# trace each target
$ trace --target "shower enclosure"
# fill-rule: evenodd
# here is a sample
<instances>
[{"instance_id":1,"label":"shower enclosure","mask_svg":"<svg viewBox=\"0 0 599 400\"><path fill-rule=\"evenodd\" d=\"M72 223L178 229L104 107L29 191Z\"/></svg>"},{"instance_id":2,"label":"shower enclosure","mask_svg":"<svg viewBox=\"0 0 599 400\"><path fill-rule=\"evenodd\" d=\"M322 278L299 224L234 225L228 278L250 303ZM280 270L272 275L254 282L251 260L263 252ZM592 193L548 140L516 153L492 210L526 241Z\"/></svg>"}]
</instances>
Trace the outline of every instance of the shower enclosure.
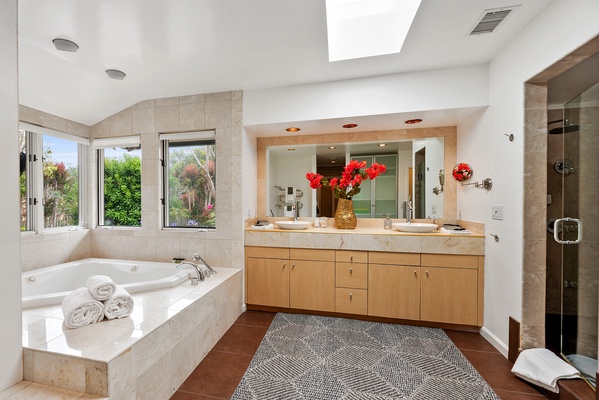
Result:
<instances>
[{"instance_id":1,"label":"shower enclosure","mask_svg":"<svg viewBox=\"0 0 599 400\"><path fill-rule=\"evenodd\" d=\"M561 117L549 123L560 123L562 128L548 127L548 218L548 231L552 239L548 240L547 257L547 347L557 352L580 371L592 387L596 386L595 379L597 372L598 320L599 220L599 82L567 103L561 112ZM559 331L559 335L552 335L549 331Z\"/></svg>"}]
</instances>

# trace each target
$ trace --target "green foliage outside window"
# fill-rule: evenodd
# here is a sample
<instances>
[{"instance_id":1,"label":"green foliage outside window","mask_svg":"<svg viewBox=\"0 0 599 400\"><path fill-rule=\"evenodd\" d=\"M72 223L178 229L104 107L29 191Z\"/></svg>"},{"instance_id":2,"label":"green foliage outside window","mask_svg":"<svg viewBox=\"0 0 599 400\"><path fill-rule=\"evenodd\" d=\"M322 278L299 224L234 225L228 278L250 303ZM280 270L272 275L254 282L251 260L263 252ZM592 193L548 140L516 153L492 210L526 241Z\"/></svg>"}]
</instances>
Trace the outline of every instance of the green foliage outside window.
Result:
<instances>
[{"instance_id":1,"label":"green foliage outside window","mask_svg":"<svg viewBox=\"0 0 599 400\"><path fill-rule=\"evenodd\" d=\"M105 225L127 226L141 226L141 158L129 154L125 154L120 158L105 158L104 163L104 221Z\"/></svg>"},{"instance_id":2,"label":"green foliage outside window","mask_svg":"<svg viewBox=\"0 0 599 400\"><path fill-rule=\"evenodd\" d=\"M44 188L43 199L45 228L79 225L79 203L78 199L79 195L78 170L76 167L68 167L62 162L56 162L52 160L52 151L49 149L45 149L44 154L43 172L44 180Z\"/></svg>"},{"instance_id":3,"label":"green foliage outside window","mask_svg":"<svg viewBox=\"0 0 599 400\"><path fill-rule=\"evenodd\" d=\"M171 144L169 150L169 219L169 227L215 227L216 221L215 207L216 199L215 178L216 180L215 147L214 143L194 142L181 144Z\"/></svg>"}]
</instances>

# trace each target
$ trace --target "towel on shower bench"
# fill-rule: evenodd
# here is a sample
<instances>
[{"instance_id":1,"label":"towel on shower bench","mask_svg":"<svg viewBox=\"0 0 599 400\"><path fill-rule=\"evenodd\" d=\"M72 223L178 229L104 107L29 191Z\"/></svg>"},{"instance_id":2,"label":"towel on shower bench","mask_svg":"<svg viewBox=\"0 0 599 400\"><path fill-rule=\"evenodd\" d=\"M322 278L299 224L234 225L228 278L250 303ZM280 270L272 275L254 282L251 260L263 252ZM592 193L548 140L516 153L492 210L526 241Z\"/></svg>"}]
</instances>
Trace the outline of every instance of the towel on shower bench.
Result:
<instances>
[{"instance_id":1,"label":"towel on shower bench","mask_svg":"<svg viewBox=\"0 0 599 400\"><path fill-rule=\"evenodd\" d=\"M525 380L555 393L559 393L559 388L556 382L560 379L572 379L581 378L579 371L575 368L549 350L542 348L524 349L519 355L513 366L512 371L515 375Z\"/></svg>"},{"instance_id":2,"label":"towel on shower bench","mask_svg":"<svg viewBox=\"0 0 599 400\"><path fill-rule=\"evenodd\" d=\"M86 287L82 287L75 290L66 296L63 300L62 305L62 309L64 317L64 323L69 328L79 328L94 323L102 321L104 317L104 305L100 302L94 299L89 291Z\"/></svg>"},{"instance_id":3,"label":"towel on shower bench","mask_svg":"<svg viewBox=\"0 0 599 400\"><path fill-rule=\"evenodd\" d=\"M121 286L117 284L115 292L111 297L104 302L104 313L107 319L124 318L130 315L133 310L134 304L132 296Z\"/></svg>"},{"instance_id":4,"label":"towel on shower bench","mask_svg":"<svg viewBox=\"0 0 599 400\"><path fill-rule=\"evenodd\" d=\"M94 275L89 277L86 281L86 286L89 291L94 299L100 301L104 301L110 298L114 293L116 289L116 285L113 281L109 276L101 275Z\"/></svg>"}]
</instances>

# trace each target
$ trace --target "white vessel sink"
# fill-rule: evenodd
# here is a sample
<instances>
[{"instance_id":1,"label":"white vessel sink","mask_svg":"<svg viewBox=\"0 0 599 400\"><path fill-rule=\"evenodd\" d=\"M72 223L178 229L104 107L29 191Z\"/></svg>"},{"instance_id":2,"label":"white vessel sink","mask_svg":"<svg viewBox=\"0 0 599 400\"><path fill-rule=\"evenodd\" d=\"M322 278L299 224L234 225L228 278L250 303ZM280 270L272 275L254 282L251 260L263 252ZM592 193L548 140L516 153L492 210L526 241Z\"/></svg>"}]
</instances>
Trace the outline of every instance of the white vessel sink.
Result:
<instances>
[{"instance_id":1,"label":"white vessel sink","mask_svg":"<svg viewBox=\"0 0 599 400\"><path fill-rule=\"evenodd\" d=\"M281 229L292 230L302 230L307 228L310 226L310 222L306 221L275 221L276 225Z\"/></svg>"},{"instance_id":2,"label":"white vessel sink","mask_svg":"<svg viewBox=\"0 0 599 400\"><path fill-rule=\"evenodd\" d=\"M422 233L426 233L431 232L439 227L435 224L427 223L393 223L392 226L396 229L403 232Z\"/></svg>"}]
</instances>

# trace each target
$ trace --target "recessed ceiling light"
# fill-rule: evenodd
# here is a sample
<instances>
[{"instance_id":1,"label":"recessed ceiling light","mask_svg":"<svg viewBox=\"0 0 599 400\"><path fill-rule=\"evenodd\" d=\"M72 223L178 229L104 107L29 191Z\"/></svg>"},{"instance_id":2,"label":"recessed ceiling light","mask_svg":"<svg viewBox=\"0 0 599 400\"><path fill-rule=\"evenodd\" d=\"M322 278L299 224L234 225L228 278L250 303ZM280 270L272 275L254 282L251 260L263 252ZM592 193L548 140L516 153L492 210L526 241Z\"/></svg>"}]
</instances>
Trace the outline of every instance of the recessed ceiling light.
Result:
<instances>
[{"instance_id":1,"label":"recessed ceiling light","mask_svg":"<svg viewBox=\"0 0 599 400\"><path fill-rule=\"evenodd\" d=\"M297 132L301 130L300 128L296 127L290 127L286 129L286 131L291 132Z\"/></svg>"},{"instance_id":2,"label":"recessed ceiling light","mask_svg":"<svg viewBox=\"0 0 599 400\"><path fill-rule=\"evenodd\" d=\"M328 149L336 149L336 146L329 146Z\"/></svg>"},{"instance_id":3,"label":"recessed ceiling light","mask_svg":"<svg viewBox=\"0 0 599 400\"><path fill-rule=\"evenodd\" d=\"M75 42L65 39L57 38L52 41L55 46L57 50L71 52L76 52L79 48L79 47Z\"/></svg>"},{"instance_id":4,"label":"recessed ceiling light","mask_svg":"<svg viewBox=\"0 0 599 400\"><path fill-rule=\"evenodd\" d=\"M335 164L336 162L336 160L331 160L331 164Z\"/></svg>"},{"instance_id":5,"label":"recessed ceiling light","mask_svg":"<svg viewBox=\"0 0 599 400\"><path fill-rule=\"evenodd\" d=\"M108 69L107 71L106 69L106 73L109 78L118 80L122 80L125 78L126 74L123 72L119 70L112 69Z\"/></svg>"},{"instance_id":6,"label":"recessed ceiling light","mask_svg":"<svg viewBox=\"0 0 599 400\"><path fill-rule=\"evenodd\" d=\"M349 129L357 127L359 125L352 123L348 123L350 124L346 124L342 126L344 128Z\"/></svg>"},{"instance_id":7,"label":"recessed ceiling light","mask_svg":"<svg viewBox=\"0 0 599 400\"><path fill-rule=\"evenodd\" d=\"M380 147L385 147L386 145L386 143L381 143L377 145Z\"/></svg>"},{"instance_id":8,"label":"recessed ceiling light","mask_svg":"<svg viewBox=\"0 0 599 400\"><path fill-rule=\"evenodd\" d=\"M405 121L405 124L416 124L422 122L422 119L417 118L415 119L410 119Z\"/></svg>"}]
</instances>

